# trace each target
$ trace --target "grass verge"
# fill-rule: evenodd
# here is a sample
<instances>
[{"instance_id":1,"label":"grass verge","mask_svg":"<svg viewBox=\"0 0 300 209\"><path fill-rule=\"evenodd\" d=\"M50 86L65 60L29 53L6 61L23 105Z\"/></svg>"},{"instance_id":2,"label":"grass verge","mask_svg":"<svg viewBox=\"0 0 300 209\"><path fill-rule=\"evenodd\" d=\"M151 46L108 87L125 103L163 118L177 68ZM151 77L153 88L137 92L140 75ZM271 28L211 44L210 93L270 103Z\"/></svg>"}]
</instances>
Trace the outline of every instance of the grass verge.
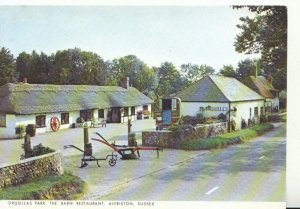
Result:
<instances>
[{"instance_id":1,"label":"grass verge","mask_svg":"<svg viewBox=\"0 0 300 209\"><path fill-rule=\"evenodd\" d=\"M273 129L273 125L268 123L263 123L265 124L260 124L250 128L241 130L235 132L229 133L215 137L210 138L198 139L192 139L183 141L180 145L181 149L188 150L201 150L214 149L218 149L226 147L230 145L241 143L248 140L256 137L263 134L264 133Z\"/></svg>"},{"instance_id":2,"label":"grass verge","mask_svg":"<svg viewBox=\"0 0 300 209\"><path fill-rule=\"evenodd\" d=\"M81 197L83 193L86 188L85 183L78 177L72 175L68 173L64 173L66 174L60 176L58 175L54 175L45 177L41 177L31 181L16 186L12 186L0 189L0 199L5 200L65 200L75 200Z\"/></svg>"}]
</instances>

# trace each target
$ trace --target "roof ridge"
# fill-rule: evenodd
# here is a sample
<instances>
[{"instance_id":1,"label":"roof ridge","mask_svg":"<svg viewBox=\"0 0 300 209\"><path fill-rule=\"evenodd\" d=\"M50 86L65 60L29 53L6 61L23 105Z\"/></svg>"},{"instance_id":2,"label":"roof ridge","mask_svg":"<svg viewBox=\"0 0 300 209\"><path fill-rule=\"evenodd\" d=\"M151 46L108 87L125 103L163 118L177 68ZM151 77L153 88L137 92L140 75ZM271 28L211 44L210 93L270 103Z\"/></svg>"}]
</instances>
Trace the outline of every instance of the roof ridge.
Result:
<instances>
[{"instance_id":1,"label":"roof ridge","mask_svg":"<svg viewBox=\"0 0 300 209\"><path fill-rule=\"evenodd\" d=\"M230 99L224 94L220 88L216 83L217 82L213 82L215 81L211 78L211 75L207 75L212 82L214 83L217 88L226 99L230 102ZM226 77L218 75L220 77L227 78L229 77Z\"/></svg>"},{"instance_id":2,"label":"roof ridge","mask_svg":"<svg viewBox=\"0 0 300 209\"><path fill-rule=\"evenodd\" d=\"M177 96L182 93L182 92L188 88L189 88L195 85L200 82L200 81L206 77L205 75L204 77L203 77L196 81L187 86L181 90L177 93L176 92L176 96Z\"/></svg>"}]
</instances>

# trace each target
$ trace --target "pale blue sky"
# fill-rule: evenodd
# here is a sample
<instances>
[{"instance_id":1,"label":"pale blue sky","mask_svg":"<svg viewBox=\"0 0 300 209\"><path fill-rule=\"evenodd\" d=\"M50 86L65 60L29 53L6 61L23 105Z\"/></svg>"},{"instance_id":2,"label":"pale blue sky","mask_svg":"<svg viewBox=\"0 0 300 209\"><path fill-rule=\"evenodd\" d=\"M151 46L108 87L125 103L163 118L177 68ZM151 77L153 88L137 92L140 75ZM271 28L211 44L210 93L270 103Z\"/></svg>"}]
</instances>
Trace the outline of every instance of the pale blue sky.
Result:
<instances>
[{"instance_id":1,"label":"pale blue sky","mask_svg":"<svg viewBox=\"0 0 300 209\"><path fill-rule=\"evenodd\" d=\"M50 6L0 6L0 46L8 47L15 56L24 51L30 53L34 50L50 54L63 49L78 47L84 50L92 51L98 54L105 60L109 60L130 54L134 54L150 66L159 66L161 62L170 61L177 66L189 62L200 65L204 64L209 65L218 70L225 64L231 64L235 66L241 60L252 56L236 53L233 44L238 30L235 25L239 23L239 17L250 15L246 10L234 10L228 6L133 6Z\"/></svg>"}]
</instances>

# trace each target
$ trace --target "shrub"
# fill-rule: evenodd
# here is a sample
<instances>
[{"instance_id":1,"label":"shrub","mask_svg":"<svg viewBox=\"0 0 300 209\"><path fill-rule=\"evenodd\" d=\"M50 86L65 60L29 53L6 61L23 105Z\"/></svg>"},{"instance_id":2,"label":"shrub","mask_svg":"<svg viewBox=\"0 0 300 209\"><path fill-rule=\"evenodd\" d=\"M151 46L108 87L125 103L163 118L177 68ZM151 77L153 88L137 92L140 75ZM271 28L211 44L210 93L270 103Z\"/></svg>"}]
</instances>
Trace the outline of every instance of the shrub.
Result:
<instances>
[{"instance_id":1,"label":"shrub","mask_svg":"<svg viewBox=\"0 0 300 209\"><path fill-rule=\"evenodd\" d=\"M48 147L44 147L41 143L33 147L32 151L31 152L26 154L26 158L35 157L33 156L38 156L50 153L55 152L55 150ZM21 159L25 159L25 155L21 155Z\"/></svg>"},{"instance_id":2,"label":"shrub","mask_svg":"<svg viewBox=\"0 0 300 209\"><path fill-rule=\"evenodd\" d=\"M198 123L197 117L193 116L188 116L190 115L182 117L183 124L190 124L194 126Z\"/></svg>"},{"instance_id":3,"label":"shrub","mask_svg":"<svg viewBox=\"0 0 300 209\"><path fill-rule=\"evenodd\" d=\"M231 126L231 130L234 131L236 130L236 124L235 120L231 120L230 124Z\"/></svg>"},{"instance_id":4,"label":"shrub","mask_svg":"<svg viewBox=\"0 0 300 209\"><path fill-rule=\"evenodd\" d=\"M226 121L226 115L224 113L220 113L218 116L218 120L224 122Z\"/></svg>"},{"instance_id":5,"label":"shrub","mask_svg":"<svg viewBox=\"0 0 300 209\"><path fill-rule=\"evenodd\" d=\"M22 138L25 134L25 125L21 124L17 126L16 125L15 132L18 136L20 138Z\"/></svg>"},{"instance_id":6,"label":"shrub","mask_svg":"<svg viewBox=\"0 0 300 209\"><path fill-rule=\"evenodd\" d=\"M242 119L241 126L242 129L245 129L247 127L247 123L246 123L245 119Z\"/></svg>"},{"instance_id":7,"label":"shrub","mask_svg":"<svg viewBox=\"0 0 300 209\"><path fill-rule=\"evenodd\" d=\"M267 121L267 117L265 115L261 115L260 118L260 123L266 123Z\"/></svg>"},{"instance_id":8,"label":"shrub","mask_svg":"<svg viewBox=\"0 0 300 209\"><path fill-rule=\"evenodd\" d=\"M76 120L76 123L84 123L85 122L83 118L82 117L78 117Z\"/></svg>"},{"instance_id":9,"label":"shrub","mask_svg":"<svg viewBox=\"0 0 300 209\"><path fill-rule=\"evenodd\" d=\"M36 132L36 128L35 124L28 124L26 127L26 134L28 134L32 137L35 136Z\"/></svg>"}]
</instances>

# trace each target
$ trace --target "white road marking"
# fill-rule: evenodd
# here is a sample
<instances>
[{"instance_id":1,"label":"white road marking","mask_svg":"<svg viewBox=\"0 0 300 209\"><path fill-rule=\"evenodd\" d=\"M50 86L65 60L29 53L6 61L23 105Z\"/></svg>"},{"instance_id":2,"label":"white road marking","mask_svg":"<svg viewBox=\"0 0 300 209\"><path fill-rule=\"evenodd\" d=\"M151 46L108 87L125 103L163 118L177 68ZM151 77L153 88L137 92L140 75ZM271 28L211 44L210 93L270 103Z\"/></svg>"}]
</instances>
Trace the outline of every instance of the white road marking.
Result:
<instances>
[{"instance_id":1,"label":"white road marking","mask_svg":"<svg viewBox=\"0 0 300 209\"><path fill-rule=\"evenodd\" d=\"M258 159L262 159L266 156L262 156Z\"/></svg>"},{"instance_id":2,"label":"white road marking","mask_svg":"<svg viewBox=\"0 0 300 209\"><path fill-rule=\"evenodd\" d=\"M217 186L215 187L206 193L206 195L209 195L218 189L220 188Z\"/></svg>"}]
</instances>

